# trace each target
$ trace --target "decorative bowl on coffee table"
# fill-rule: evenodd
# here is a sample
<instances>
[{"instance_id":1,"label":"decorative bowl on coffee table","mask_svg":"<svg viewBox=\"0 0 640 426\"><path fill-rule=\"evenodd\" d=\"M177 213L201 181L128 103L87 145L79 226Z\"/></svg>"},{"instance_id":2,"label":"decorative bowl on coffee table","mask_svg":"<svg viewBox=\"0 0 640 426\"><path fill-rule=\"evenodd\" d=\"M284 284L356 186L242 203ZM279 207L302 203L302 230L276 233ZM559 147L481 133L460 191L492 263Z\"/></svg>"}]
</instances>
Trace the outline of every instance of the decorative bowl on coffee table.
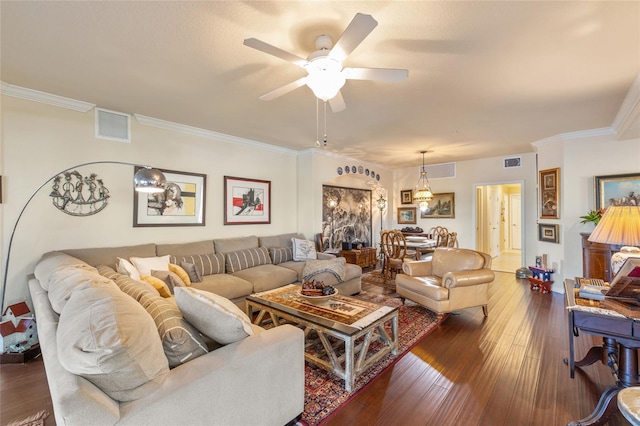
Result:
<instances>
[{"instance_id":1,"label":"decorative bowl on coffee table","mask_svg":"<svg viewBox=\"0 0 640 426\"><path fill-rule=\"evenodd\" d=\"M305 295L300 290L300 296L307 301L312 304L316 304L317 305L322 304L332 299L332 298L338 294L338 290L334 288L334 292L332 294L328 295L317 296Z\"/></svg>"}]
</instances>

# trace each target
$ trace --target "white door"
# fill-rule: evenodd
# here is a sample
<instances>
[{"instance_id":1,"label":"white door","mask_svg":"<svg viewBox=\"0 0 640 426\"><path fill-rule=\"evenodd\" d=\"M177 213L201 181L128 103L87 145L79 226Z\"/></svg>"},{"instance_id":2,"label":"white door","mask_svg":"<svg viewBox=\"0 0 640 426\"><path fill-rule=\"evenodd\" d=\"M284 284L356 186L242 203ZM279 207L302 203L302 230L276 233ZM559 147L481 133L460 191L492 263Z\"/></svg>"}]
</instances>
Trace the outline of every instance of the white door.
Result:
<instances>
[{"instance_id":1,"label":"white door","mask_svg":"<svg viewBox=\"0 0 640 426\"><path fill-rule=\"evenodd\" d=\"M521 194L512 194L510 197L510 248L514 250L521 250Z\"/></svg>"},{"instance_id":2,"label":"white door","mask_svg":"<svg viewBox=\"0 0 640 426\"><path fill-rule=\"evenodd\" d=\"M500 201L498 193L495 188L490 186L488 189L488 217L490 249L489 254L493 257L497 257L500 253Z\"/></svg>"}]
</instances>

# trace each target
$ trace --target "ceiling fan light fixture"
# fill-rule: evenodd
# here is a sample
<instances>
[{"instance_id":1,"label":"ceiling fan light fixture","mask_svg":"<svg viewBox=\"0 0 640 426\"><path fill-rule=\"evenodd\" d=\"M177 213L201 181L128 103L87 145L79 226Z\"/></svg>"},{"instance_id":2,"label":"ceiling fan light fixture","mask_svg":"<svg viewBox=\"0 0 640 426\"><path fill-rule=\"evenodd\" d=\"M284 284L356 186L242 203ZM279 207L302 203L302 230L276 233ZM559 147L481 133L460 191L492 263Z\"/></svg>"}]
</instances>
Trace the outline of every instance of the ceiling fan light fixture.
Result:
<instances>
[{"instance_id":1,"label":"ceiling fan light fixture","mask_svg":"<svg viewBox=\"0 0 640 426\"><path fill-rule=\"evenodd\" d=\"M341 70L342 66L342 62L330 58L326 56L321 56L311 60L306 68L308 75L306 81L307 86L311 89L316 97L324 101L334 98L347 81ZM326 55L326 51L319 51Z\"/></svg>"},{"instance_id":2,"label":"ceiling fan light fixture","mask_svg":"<svg viewBox=\"0 0 640 426\"><path fill-rule=\"evenodd\" d=\"M424 162L424 154L428 151L421 151L423 163L420 172L420 176L416 184L414 191L413 197L413 201L419 205L421 211L424 212L428 211L429 203L427 203L433 199L433 194L430 187Z\"/></svg>"}]
</instances>

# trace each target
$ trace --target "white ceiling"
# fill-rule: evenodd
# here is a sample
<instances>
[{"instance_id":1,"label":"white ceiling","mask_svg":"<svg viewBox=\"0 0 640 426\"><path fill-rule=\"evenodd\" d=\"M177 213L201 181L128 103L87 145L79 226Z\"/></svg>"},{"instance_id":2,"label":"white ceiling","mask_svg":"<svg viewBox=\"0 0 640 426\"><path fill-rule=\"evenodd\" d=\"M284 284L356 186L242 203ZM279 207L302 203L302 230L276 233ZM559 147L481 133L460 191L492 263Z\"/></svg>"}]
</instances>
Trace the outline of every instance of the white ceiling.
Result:
<instances>
[{"instance_id":1,"label":"white ceiling","mask_svg":"<svg viewBox=\"0 0 640 426\"><path fill-rule=\"evenodd\" d=\"M253 37L305 58L313 51L316 35L327 34L337 40L357 12L373 15L379 24L345 61L345 67L408 68L410 77L400 84L349 80L342 91L348 109L338 113L327 112L328 151L393 168L421 164L420 149L432 150L426 158L428 164L533 151L530 143L560 134L612 126L625 98L640 71L640 1L539 2L377 1L349 2L304 1L204 2L90 1L82 2L0 1L0 78L6 83L93 103L102 108L142 115L298 150L314 147L316 140L316 102L310 90L304 86L273 101L260 101L257 97L305 75L305 71L287 62L243 45L243 39Z\"/></svg>"}]
</instances>

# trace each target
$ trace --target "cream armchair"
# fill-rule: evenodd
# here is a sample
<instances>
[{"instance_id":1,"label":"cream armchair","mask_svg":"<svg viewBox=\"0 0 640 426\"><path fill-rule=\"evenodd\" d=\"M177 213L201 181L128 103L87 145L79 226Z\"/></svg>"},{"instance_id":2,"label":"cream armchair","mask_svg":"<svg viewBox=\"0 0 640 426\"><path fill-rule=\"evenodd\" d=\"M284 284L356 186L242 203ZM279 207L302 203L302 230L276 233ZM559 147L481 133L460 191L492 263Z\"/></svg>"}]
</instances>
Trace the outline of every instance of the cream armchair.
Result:
<instances>
[{"instance_id":1,"label":"cream armchair","mask_svg":"<svg viewBox=\"0 0 640 426\"><path fill-rule=\"evenodd\" d=\"M397 274L396 279L396 292L402 297L413 301L439 314L472 307L482 306L484 315L488 316L488 287L495 277L494 273L491 269L491 257L484 253L467 249L439 247L435 249L433 256L430 260L412 261L406 261L403 265L403 274Z\"/></svg>"}]
</instances>

